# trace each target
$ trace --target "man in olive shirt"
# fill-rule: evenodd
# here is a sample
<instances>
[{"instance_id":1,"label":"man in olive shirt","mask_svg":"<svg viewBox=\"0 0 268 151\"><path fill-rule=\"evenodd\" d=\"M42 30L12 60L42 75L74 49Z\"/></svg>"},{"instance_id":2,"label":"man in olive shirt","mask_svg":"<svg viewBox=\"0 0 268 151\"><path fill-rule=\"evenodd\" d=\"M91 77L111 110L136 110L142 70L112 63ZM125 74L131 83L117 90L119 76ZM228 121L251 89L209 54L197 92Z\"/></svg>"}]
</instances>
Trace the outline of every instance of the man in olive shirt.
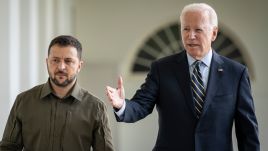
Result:
<instances>
[{"instance_id":1,"label":"man in olive shirt","mask_svg":"<svg viewBox=\"0 0 268 151\"><path fill-rule=\"evenodd\" d=\"M71 36L59 36L54 39L51 42L48 49L48 57L46 60L49 77L47 83L35 87L18 95L9 116L2 140L0 144L0 151L14 150L35 151L89 151L92 147L94 151L113 151L111 133L108 122L105 106L103 102L80 87L77 83L77 74L80 72L82 64L81 56L82 52L82 47L79 41L75 38Z\"/></svg>"}]
</instances>

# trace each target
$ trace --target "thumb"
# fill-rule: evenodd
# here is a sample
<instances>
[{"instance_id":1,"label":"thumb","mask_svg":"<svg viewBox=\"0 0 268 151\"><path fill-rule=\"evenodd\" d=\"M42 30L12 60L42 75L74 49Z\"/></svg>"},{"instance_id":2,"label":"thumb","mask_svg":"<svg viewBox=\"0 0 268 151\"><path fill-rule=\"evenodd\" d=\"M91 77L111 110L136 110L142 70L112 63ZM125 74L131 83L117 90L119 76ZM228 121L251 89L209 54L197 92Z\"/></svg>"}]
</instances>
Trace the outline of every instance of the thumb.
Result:
<instances>
[{"instance_id":1,"label":"thumb","mask_svg":"<svg viewBox=\"0 0 268 151\"><path fill-rule=\"evenodd\" d=\"M119 76L118 81L118 92L121 99L124 99L125 98L125 94L124 89L122 76Z\"/></svg>"},{"instance_id":2,"label":"thumb","mask_svg":"<svg viewBox=\"0 0 268 151\"><path fill-rule=\"evenodd\" d=\"M119 76L118 81L118 89L121 89L123 86L123 81L122 76Z\"/></svg>"}]
</instances>

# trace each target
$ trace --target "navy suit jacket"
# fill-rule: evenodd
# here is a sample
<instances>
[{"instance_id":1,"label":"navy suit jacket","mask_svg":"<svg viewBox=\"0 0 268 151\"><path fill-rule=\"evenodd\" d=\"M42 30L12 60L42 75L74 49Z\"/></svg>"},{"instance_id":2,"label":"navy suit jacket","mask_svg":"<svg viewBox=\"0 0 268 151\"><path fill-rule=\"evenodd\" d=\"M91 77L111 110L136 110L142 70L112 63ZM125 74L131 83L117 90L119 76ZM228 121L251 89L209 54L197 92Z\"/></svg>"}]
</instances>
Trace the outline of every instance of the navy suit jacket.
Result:
<instances>
[{"instance_id":1,"label":"navy suit jacket","mask_svg":"<svg viewBox=\"0 0 268 151\"><path fill-rule=\"evenodd\" d=\"M137 91L131 100L126 100L126 106L124 114L120 117L116 117L118 121L129 122L135 122L145 117L152 112L155 105L158 112L159 120L159 128L157 140L153 151L233 151L232 140L232 131L233 123L235 123L236 134L239 151L259 151L258 127L256 119L247 68L244 66L220 55L213 51L211 66L210 70L205 102L202 114L198 121L194 108L194 103L191 89L189 67L185 50L184 52L163 58L152 63L150 71L145 81Z\"/></svg>"}]
</instances>

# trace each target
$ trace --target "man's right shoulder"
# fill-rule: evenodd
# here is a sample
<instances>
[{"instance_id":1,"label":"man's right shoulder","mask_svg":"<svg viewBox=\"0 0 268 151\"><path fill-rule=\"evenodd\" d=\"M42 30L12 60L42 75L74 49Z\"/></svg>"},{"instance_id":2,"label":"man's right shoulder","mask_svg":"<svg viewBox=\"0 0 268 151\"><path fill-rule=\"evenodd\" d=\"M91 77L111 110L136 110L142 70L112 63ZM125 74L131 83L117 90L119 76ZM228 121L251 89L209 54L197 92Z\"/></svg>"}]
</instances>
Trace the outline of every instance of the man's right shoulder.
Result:
<instances>
[{"instance_id":1,"label":"man's right shoulder","mask_svg":"<svg viewBox=\"0 0 268 151\"><path fill-rule=\"evenodd\" d=\"M23 108L21 107L25 105L26 104L30 104L34 103L31 101L33 101L40 98L40 96L42 89L44 86L44 84L40 84L40 85L35 86L30 89L29 89L18 94L14 103L13 106L18 109L19 108Z\"/></svg>"},{"instance_id":2,"label":"man's right shoulder","mask_svg":"<svg viewBox=\"0 0 268 151\"><path fill-rule=\"evenodd\" d=\"M29 96L29 95L33 97L34 96L40 96L42 90L45 84L43 83L44 84L37 85L27 90L23 91L17 95L19 96L17 97L25 97Z\"/></svg>"},{"instance_id":3,"label":"man's right shoulder","mask_svg":"<svg viewBox=\"0 0 268 151\"><path fill-rule=\"evenodd\" d=\"M155 61L153 63L161 64L172 63L185 59L186 55L186 53L187 52L183 51L181 52L167 56L166 56Z\"/></svg>"}]
</instances>

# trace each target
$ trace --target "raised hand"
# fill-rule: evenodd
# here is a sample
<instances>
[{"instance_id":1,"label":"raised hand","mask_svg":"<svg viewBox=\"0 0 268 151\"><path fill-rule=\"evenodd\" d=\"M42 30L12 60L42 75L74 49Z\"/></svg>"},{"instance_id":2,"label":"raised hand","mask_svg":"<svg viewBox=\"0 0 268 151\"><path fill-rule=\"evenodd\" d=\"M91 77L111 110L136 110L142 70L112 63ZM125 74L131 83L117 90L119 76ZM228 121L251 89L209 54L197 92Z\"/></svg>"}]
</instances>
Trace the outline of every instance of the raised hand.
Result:
<instances>
[{"instance_id":1,"label":"raised hand","mask_svg":"<svg viewBox=\"0 0 268 151\"><path fill-rule=\"evenodd\" d=\"M109 101L114 108L119 109L122 107L125 99L125 94L123 85L123 81L121 76L119 76L118 81L118 85L116 89L109 86L106 86L106 94L108 98Z\"/></svg>"}]
</instances>

